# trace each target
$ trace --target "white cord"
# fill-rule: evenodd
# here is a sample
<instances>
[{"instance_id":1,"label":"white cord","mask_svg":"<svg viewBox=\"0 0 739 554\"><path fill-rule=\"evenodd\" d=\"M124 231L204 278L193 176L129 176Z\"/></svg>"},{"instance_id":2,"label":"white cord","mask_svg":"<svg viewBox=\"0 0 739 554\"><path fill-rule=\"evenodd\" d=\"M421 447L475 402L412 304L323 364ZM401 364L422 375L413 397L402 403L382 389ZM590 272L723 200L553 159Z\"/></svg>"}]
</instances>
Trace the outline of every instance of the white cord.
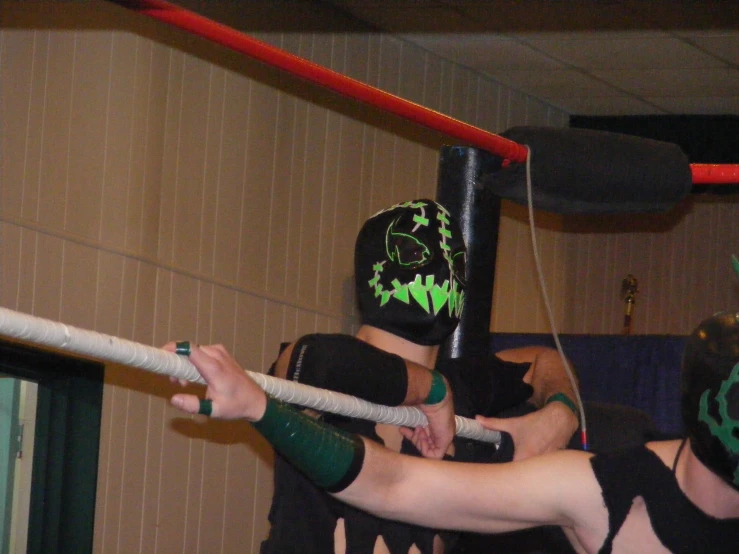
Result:
<instances>
[{"instance_id":1,"label":"white cord","mask_svg":"<svg viewBox=\"0 0 739 554\"><path fill-rule=\"evenodd\" d=\"M536 269L551 330L556 346L562 360L563 364L576 396L580 416L581 432L581 438L583 449L587 450L587 429L585 412L578 385L571 367L564 353L556 327L549 299L541 265L536 236L533 205L533 200L531 170L531 160L532 156L531 149L526 145L528 153L526 161L526 180L528 211L533 253Z\"/></svg>"}]
</instances>

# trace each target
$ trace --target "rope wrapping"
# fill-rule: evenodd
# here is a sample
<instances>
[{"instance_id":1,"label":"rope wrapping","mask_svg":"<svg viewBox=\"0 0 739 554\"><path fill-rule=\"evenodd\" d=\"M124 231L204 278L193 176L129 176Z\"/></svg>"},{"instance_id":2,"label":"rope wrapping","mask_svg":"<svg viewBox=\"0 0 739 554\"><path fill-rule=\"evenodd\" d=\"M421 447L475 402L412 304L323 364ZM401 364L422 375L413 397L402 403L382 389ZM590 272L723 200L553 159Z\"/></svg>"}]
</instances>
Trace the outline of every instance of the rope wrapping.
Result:
<instances>
[{"instance_id":1,"label":"rope wrapping","mask_svg":"<svg viewBox=\"0 0 739 554\"><path fill-rule=\"evenodd\" d=\"M185 357L156 348L117 337L75 327L0 307L0 334L34 344L43 345L188 381L205 384L195 366ZM399 426L415 427L428 424L425 415L416 407L390 407L376 404L351 396L269 376L258 372L247 371L250 377L267 393L282 401L325 412ZM485 429L476 421L456 415L457 436L487 442L500 443L500 433Z\"/></svg>"}]
</instances>

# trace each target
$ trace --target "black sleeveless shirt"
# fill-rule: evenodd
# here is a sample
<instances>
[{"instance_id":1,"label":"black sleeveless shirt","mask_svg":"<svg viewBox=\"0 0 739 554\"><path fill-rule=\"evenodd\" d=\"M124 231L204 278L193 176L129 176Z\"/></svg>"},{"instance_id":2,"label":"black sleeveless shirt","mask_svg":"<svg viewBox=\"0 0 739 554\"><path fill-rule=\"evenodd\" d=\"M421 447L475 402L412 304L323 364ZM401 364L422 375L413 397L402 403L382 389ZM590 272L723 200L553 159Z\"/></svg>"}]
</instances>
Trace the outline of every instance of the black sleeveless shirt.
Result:
<instances>
[{"instance_id":1,"label":"black sleeveless shirt","mask_svg":"<svg viewBox=\"0 0 739 554\"><path fill-rule=\"evenodd\" d=\"M372 554L377 537L381 535L391 554L406 554L414 543L422 554L432 554L434 537L440 535L445 545L445 551L452 552L459 534L382 519L342 503L318 488L277 453L275 457L273 501L268 516L271 528L267 538L261 545L260 554L334 554L334 533L338 518L343 518L347 543L346 552L350 554ZM493 356L483 361L469 360L439 360L436 369L446 376L454 393L456 414L472 418L475 414L494 415L499 411L523 402L530 396L532 388L521 380L530 365L505 362ZM508 435L497 450L493 445L465 439L455 439L455 461L499 462L512 460L513 446ZM327 423L378 442L383 442L375 431L375 423L331 414L322 414L321 419ZM403 440L401 452L410 455L420 455L410 441Z\"/></svg>"},{"instance_id":2,"label":"black sleeveless shirt","mask_svg":"<svg viewBox=\"0 0 739 554\"><path fill-rule=\"evenodd\" d=\"M627 517L634 499L640 495L644 500L653 530L662 544L674 554L736 554L739 550L739 518L719 519L709 516L692 503L680 488L673 471L653 452L644 446L640 446L618 452L597 455L591 459L591 464L602 490L603 498L609 514L609 533L598 554L611 554L614 539Z\"/></svg>"}]
</instances>

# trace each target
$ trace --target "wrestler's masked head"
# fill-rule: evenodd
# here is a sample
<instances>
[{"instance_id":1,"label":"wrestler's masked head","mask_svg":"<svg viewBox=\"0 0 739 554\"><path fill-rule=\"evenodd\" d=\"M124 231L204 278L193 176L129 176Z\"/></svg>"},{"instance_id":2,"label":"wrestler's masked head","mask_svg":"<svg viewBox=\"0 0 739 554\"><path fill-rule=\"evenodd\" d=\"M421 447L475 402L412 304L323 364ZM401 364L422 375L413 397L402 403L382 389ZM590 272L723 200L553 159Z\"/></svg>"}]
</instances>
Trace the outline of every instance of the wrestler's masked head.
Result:
<instances>
[{"instance_id":1,"label":"wrestler's masked head","mask_svg":"<svg viewBox=\"0 0 739 554\"><path fill-rule=\"evenodd\" d=\"M689 337L683 361L682 386L682 418L694 453L701 462L739 491L739 313L717 313L702 322Z\"/></svg>"},{"instance_id":2,"label":"wrestler's masked head","mask_svg":"<svg viewBox=\"0 0 739 554\"><path fill-rule=\"evenodd\" d=\"M358 235L355 248L355 281L362 322L390 332L417 344L438 345L453 332L459 321L464 301L466 252L461 231L457 223L443 206L431 200L421 199L398 204L380 212L366 221Z\"/></svg>"}]
</instances>

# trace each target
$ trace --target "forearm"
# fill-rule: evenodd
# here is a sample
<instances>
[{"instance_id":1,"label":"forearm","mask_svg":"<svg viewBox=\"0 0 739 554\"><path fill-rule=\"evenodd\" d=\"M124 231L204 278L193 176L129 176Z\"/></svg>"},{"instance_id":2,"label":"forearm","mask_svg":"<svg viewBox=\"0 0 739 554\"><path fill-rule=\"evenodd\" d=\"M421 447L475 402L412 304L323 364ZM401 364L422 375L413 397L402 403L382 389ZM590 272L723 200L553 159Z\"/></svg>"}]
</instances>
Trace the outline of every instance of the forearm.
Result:
<instances>
[{"instance_id":1,"label":"forearm","mask_svg":"<svg viewBox=\"0 0 739 554\"><path fill-rule=\"evenodd\" d=\"M274 448L310 478L315 484L332 492L342 490L355 479L363 464L364 456L364 444L360 437L347 433L316 420L300 412L291 406L268 397L264 413L258 421L253 422L253 426L272 444Z\"/></svg>"},{"instance_id":2,"label":"forearm","mask_svg":"<svg viewBox=\"0 0 739 554\"><path fill-rule=\"evenodd\" d=\"M429 524L440 527L441 523L428 518L434 513L427 514L423 505L429 503L426 494L439 477L423 477L427 467L424 459L399 455L373 442L343 431L307 416L290 406L269 397L263 417L253 425L284 458L296 467L317 486L326 490L341 500L361 509L382 517Z\"/></svg>"},{"instance_id":3,"label":"forearm","mask_svg":"<svg viewBox=\"0 0 739 554\"><path fill-rule=\"evenodd\" d=\"M521 419L521 423L508 431L513 434L516 445L516 459L522 459L529 456L566 447L579 425L580 417L575 391L558 351L542 347L527 347L497 353L499 357L510 362L529 363L529 368L523 379L534 389L530 400L539 410Z\"/></svg>"},{"instance_id":4,"label":"forearm","mask_svg":"<svg viewBox=\"0 0 739 554\"><path fill-rule=\"evenodd\" d=\"M365 442L365 458L362 470L353 482L344 489L333 494L340 500L382 518L412 523L435 528L445 527L443 521L434 521L433 512L426 514L426 505L434 503L434 499L428 497L429 487L417 480L424 472L425 463L431 460L400 455L370 441Z\"/></svg>"},{"instance_id":5,"label":"forearm","mask_svg":"<svg viewBox=\"0 0 739 554\"><path fill-rule=\"evenodd\" d=\"M531 398L532 403L538 408L543 408L554 395L563 394L575 403L576 396L572 381L566 371L561 357L558 351L551 349L539 349L534 355L531 366L524 379L532 385L534 391Z\"/></svg>"},{"instance_id":6,"label":"forearm","mask_svg":"<svg viewBox=\"0 0 739 554\"><path fill-rule=\"evenodd\" d=\"M564 497L563 490L570 487L564 483L561 489L552 490L560 484L545 482L543 476L550 477L553 469L545 462L536 464L528 463L528 468L539 467L534 471L523 470L522 464L475 464L426 459L395 454L374 443L367 441L363 468L354 481L343 490L334 494L340 500L380 517L437 529L449 529L482 533L501 533L543 525L569 523L559 510L553 509L552 503Z\"/></svg>"},{"instance_id":7,"label":"forearm","mask_svg":"<svg viewBox=\"0 0 739 554\"><path fill-rule=\"evenodd\" d=\"M538 494L549 491L553 500L562 497L562 490L549 490L560 482L527 477L519 468L520 464L466 464L426 459L400 455L372 442L344 432L308 417L289 406L269 398L265 414L254 425L277 450L318 486L326 489L341 500L378 516L430 527L490 532L508 531L538 524L560 523L552 509L536 499ZM548 479L552 471L548 462L541 462L542 474ZM562 487L569 490L573 487L565 483Z\"/></svg>"},{"instance_id":8,"label":"forearm","mask_svg":"<svg viewBox=\"0 0 739 554\"><path fill-rule=\"evenodd\" d=\"M533 402L540 408L541 415L545 417L550 426L552 435L550 439L558 446L565 447L580 425L581 414L577 396L572 380L568 374L559 351L549 349L539 353L532 365L532 386L534 390L532 397ZM577 377L573 374L573 379Z\"/></svg>"}]
</instances>

